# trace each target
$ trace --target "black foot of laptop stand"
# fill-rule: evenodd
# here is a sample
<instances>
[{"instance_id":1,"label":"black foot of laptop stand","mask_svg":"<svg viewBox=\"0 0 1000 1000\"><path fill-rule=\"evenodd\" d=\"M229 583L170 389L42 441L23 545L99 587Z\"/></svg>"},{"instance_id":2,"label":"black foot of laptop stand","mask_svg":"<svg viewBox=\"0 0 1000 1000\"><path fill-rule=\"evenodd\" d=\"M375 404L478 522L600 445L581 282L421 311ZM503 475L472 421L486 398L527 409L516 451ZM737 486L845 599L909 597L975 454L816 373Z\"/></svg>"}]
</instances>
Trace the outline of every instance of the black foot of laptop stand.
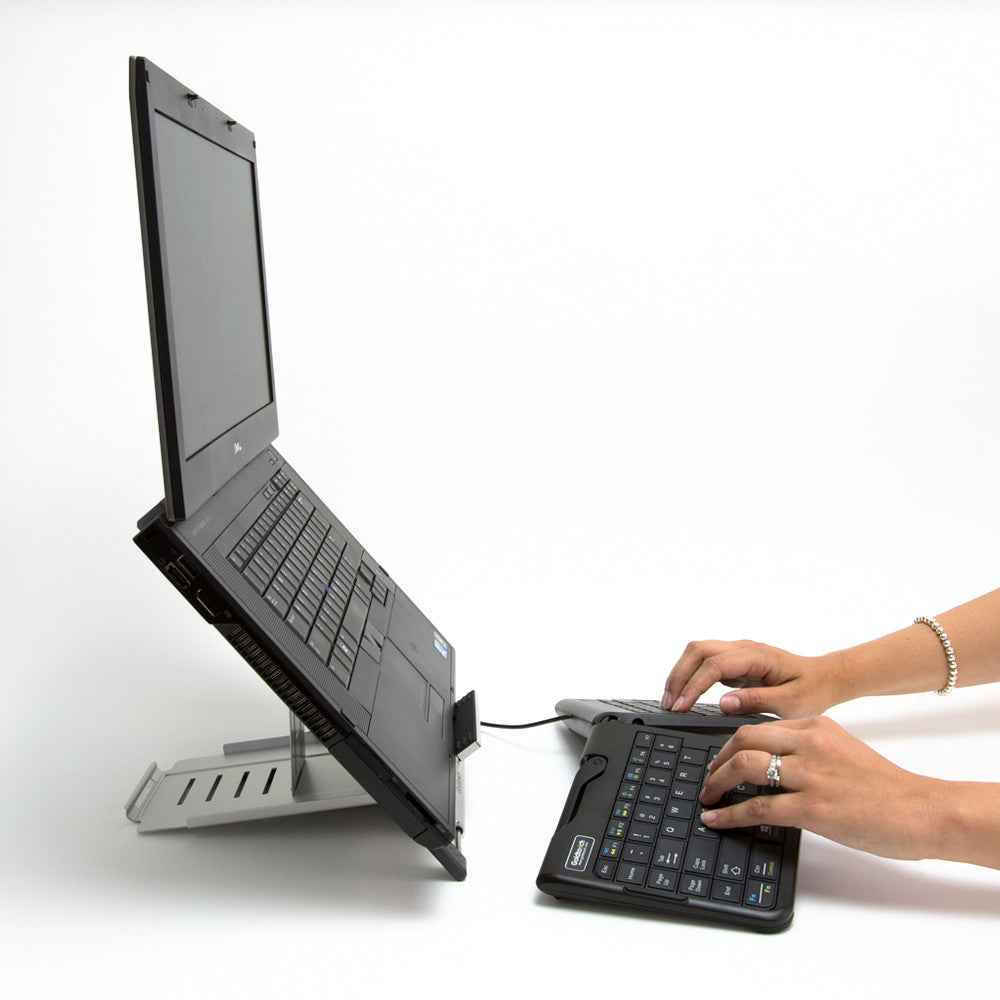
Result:
<instances>
[{"instance_id":1,"label":"black foot of laptop stand","mask_svg":"<svg viewBox=\"0 0 1000 1000\"><path fill-rule=\"evenodd\" d=\"M224 745L222 755L178 761L171 769L161 770L156 763L151 764L126 804L126 815L138 825L139 833L217 825L369 805L375 802L321 743L305 730L300 720L290 712L290 735Z\"/></svg>"}]
</instances>

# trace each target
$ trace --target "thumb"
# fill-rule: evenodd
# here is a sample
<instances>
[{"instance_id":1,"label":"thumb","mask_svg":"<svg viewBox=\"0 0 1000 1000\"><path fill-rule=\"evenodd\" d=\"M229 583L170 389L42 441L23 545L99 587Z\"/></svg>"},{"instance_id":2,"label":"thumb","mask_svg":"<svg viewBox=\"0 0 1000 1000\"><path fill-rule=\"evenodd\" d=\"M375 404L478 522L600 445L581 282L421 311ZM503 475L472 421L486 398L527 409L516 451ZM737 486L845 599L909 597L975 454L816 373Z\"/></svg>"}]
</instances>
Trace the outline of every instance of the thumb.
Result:
<instances>
[{"instance_id":1,"label":"thumb","mask_svg":"<svg viewBox=\"0 0 1000 1000\"><path fill-rule=\"evenodd\" d=\"M735 692L727 693L720 698L719 706L726 715L748 715L765 712L783 716L787 708L787 698L778 688L768 687L747 687Z\"/></svg>"}]
</instances>

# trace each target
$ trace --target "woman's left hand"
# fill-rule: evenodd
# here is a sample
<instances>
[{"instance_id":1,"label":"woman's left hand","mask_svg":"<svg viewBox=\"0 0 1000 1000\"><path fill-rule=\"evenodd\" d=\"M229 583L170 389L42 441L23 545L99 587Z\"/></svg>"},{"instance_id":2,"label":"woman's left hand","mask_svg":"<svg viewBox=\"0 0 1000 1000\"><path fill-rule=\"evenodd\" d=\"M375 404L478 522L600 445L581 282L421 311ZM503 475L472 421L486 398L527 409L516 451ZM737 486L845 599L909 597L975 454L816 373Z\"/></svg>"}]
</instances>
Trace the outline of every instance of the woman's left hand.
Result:
<instances>
[{"instance_id":1,"label":"woman's left hand","mask_svg":"<svg viewBox=\"0 0 1000 1000\"><path fill-rule=\"evenodd\" d=\"M708 810L701 816L705 825L717 830L768 824L806 829L850 847L886 857L912 859L930 857L933 829L933 781L899 768L825 716L808 719L780 721L740 727L711 765L700 797ZM762 794L724 808L711 809L724 793L744 782L764 786ZM767 772L773 755L780 755L780 794L769 794Z\"/></svg>"}]
</instances>

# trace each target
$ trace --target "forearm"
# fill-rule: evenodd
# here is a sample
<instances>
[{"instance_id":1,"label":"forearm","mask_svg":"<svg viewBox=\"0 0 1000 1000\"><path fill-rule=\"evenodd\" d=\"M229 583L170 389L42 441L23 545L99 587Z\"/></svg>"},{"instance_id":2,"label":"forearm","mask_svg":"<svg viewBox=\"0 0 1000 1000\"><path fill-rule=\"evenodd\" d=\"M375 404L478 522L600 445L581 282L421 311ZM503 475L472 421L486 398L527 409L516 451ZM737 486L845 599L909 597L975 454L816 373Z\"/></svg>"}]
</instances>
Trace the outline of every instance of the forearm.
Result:
<instances>
[{"instance_id":1,"label":"forearm","mask_svg":"<svg viewBox=\"0 0 1000 1000\"><path fill-rule=\"evenodd\" d=\"M964 862L1000 869L1000 784L981 782L963 782L926 779L929 807L925 857Z\"/></svg>"},{"instance_id":2,"label":"forearm","mask_svg":"<svg viewBox=\"0 0 1000 1000\"><path fill-rule=\"evenodd\" d=\"M828 655L831 669L836 673L842 701L862 696L911 693L942 689L948 678L948 665L941 641L932 629L922 622L868 643ZM1000 681L1000 589L935 617L948 636L957 659L959 687Z\"/></svg>"}]
</instances>

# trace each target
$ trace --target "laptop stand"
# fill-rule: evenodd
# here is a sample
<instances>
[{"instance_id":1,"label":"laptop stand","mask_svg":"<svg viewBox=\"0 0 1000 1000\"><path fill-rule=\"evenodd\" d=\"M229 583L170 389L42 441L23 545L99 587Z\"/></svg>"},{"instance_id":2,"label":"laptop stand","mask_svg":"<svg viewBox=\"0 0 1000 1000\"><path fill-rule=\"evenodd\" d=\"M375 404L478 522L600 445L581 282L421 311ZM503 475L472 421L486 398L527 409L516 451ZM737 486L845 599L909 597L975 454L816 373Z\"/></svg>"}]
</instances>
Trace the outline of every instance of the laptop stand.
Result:
<instances>
[{"instance_id":1,"label":"laptop stand","mask_svg":"<svg viewBox=\"0 0 1000 1000\"><path fill-rule=\"evenodd\" d=\"M183 760L164 771L155 762L150 765L126 804L126 816L138 825L139 833L217 825L375 804L373 800L318 740L306 731L301 721L290 711L290 735L223 745L222 755Z\"/></svg>"}]
</instances>

